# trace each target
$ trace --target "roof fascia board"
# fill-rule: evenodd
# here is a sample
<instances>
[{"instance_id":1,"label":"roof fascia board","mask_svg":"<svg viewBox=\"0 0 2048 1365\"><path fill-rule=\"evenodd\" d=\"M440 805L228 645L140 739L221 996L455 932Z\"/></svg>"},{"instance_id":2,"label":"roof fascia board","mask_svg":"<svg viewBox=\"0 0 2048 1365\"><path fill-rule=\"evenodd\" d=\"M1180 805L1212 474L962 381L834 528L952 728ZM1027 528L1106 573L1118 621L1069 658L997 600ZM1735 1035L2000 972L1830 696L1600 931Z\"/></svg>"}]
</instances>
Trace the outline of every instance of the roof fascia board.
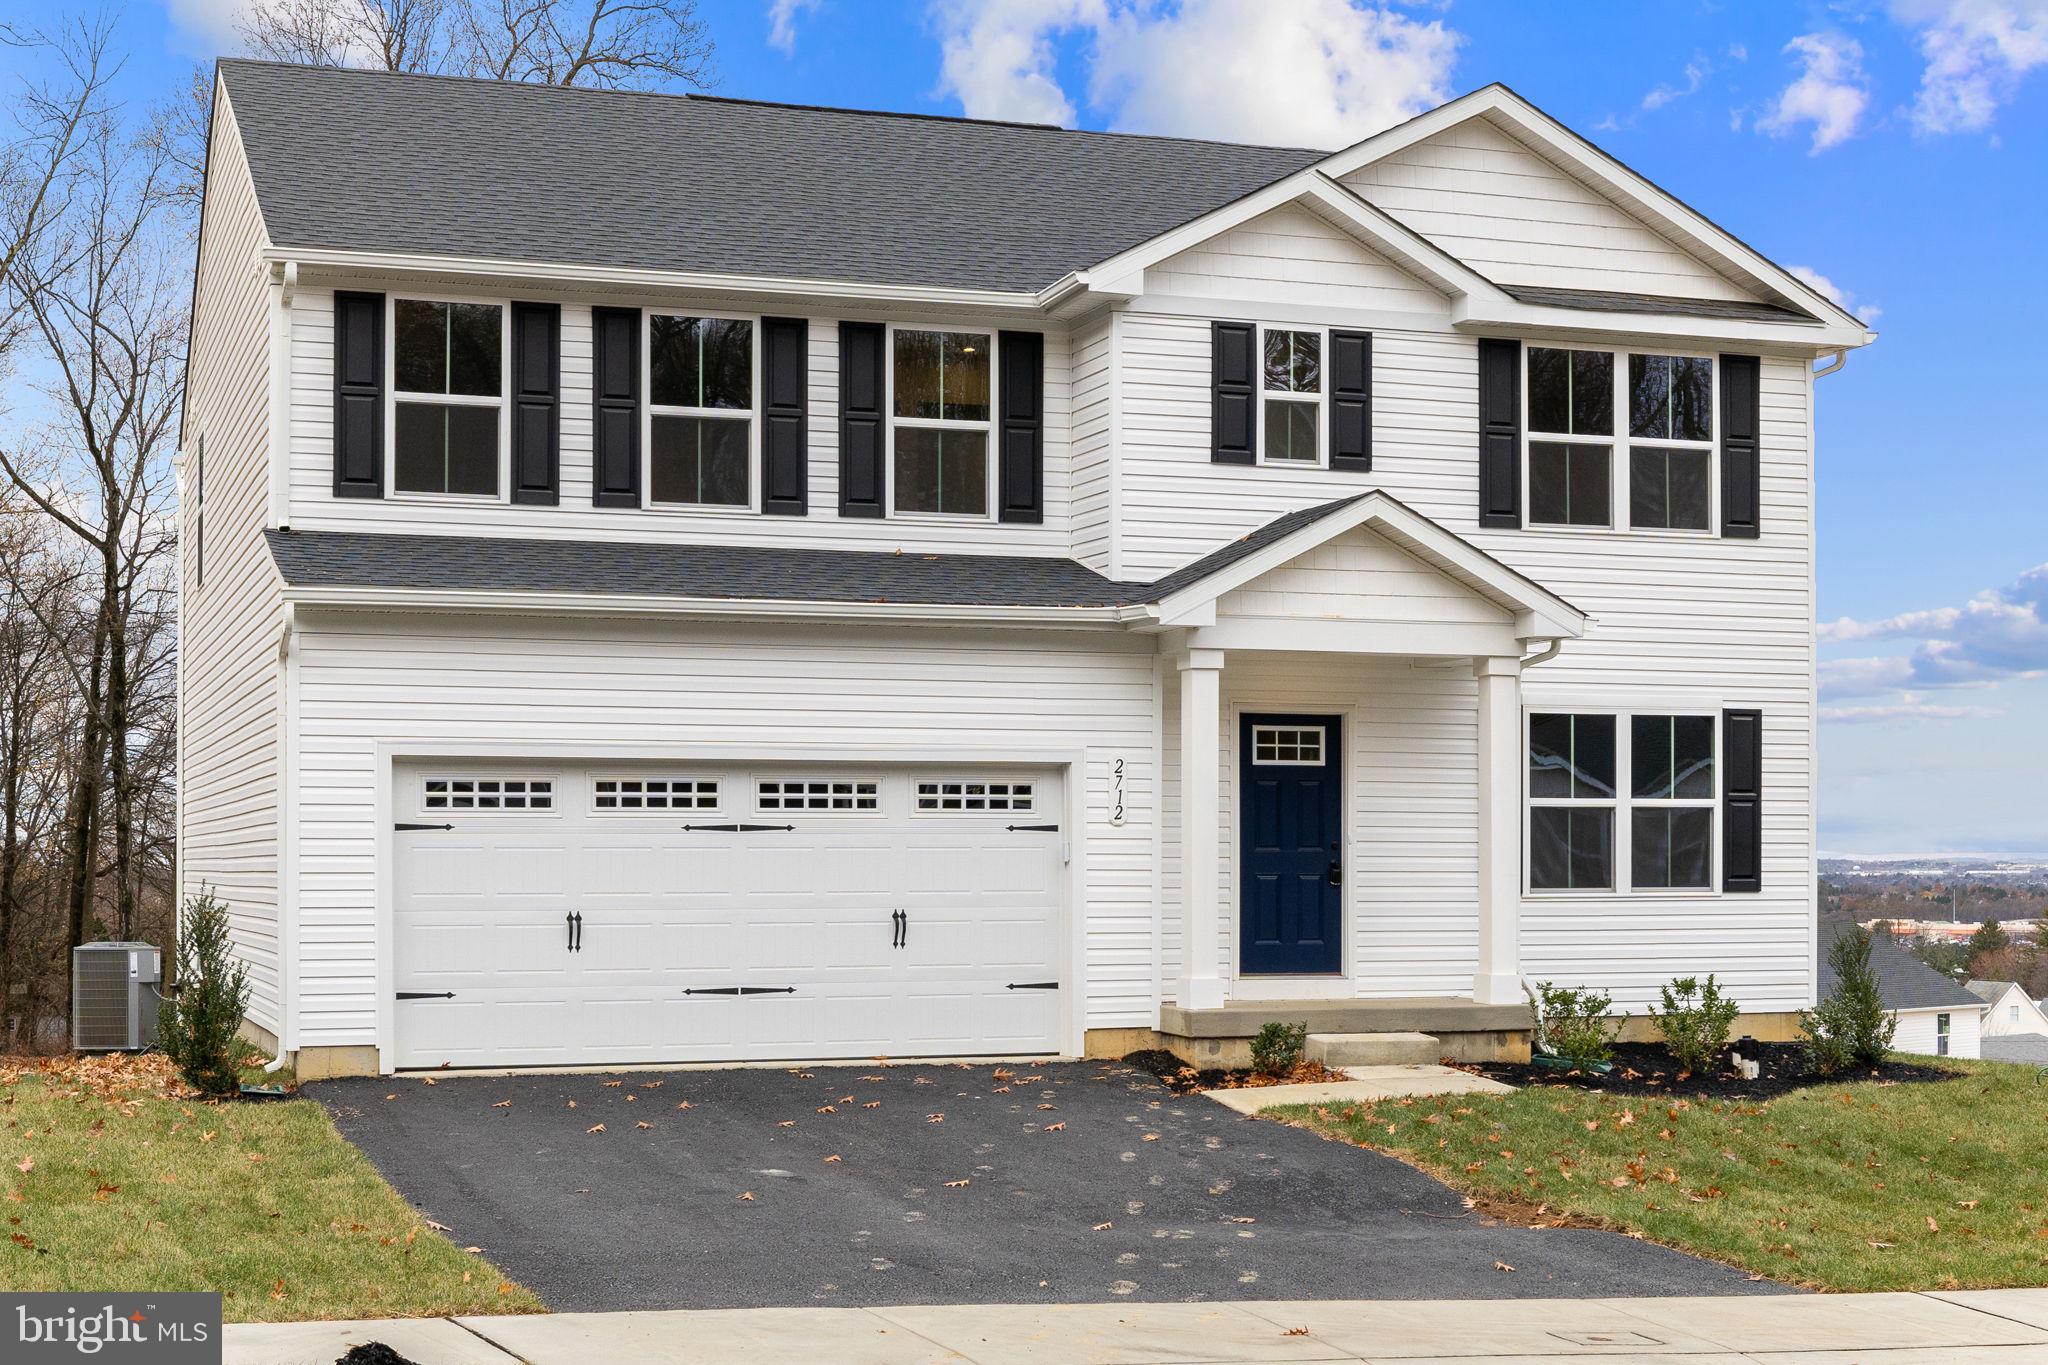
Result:
<instances>
[{"instance_id":1,"label":"roof fascia board","mask_svg":"<svg viewBox=\"0 0 2048 1365\"><path fill-rule=\"evenodd\" d=\"M1530 637L1554 638L1545 634L1554 628L1556 637L1576 638L1584 633L1589 619L1574 606L1450 532L1377 490L1351 505L1318 520L1163 599L1154 609L1161 626L1192 624L1196 613L1227 593L1360 525L1384 533L1403 549L1450 566L1482 584L1495 602L1540 627Z\"/></svg>"},{"instance_id":2,"label":"roof fascia board","mask_svg":"<svg viewBox=\"0 0 2048 1365\"><path fill-rule=\"evenodd\" d=\"M1490 304L1468 298L1451 302L1452 325L1460 331L1545 338L1581 336L1598 340L1623 340L1634 338L1658 342L1691 342L1769 349L1806 356L1867 345L1876 335L1860 324L1850 328L1831 323L1775 323L1756 319L1710 318L1671 313L1646 313L1585 310L1526 303L1503 296L1502 303Z\"/></svg>"},{"instance_id":3,"label":"roof fascia board","mask_svg":"<svg viewBox=\"0 0 2048 1365\"><path fill-rule=\"evenodd\" d=\"M1677 237L1682 244L1765 289L1824 311L1838 324L1851 327L1871 340L1869 332L1848 312L1684 203L1505 87L1496 83L1464 96L1332 155L1316 169L1339 179L1474 117L1492 113L1525 133L1598 188L1617 197Z\"/></svg>"},{"instance_id":4,"label":"roof fascia board","mask_svg":"<svg viewBox=\"0 0 2048 1365\"><path fill-rule=\"evenodd\" d=\"M580 288L658 289L772 298L804 298L854 302L930 304L935 306L1041 314L1040 294L846 281L734 275L406 253L270 246L261 253L265 262L295 262L303 267L386 274L416 274Z\"/></svg>"},{"instance_id":5,"label":"roof fascia board","mask_svg":"<svg viewBox=\"0 0 2048 1365\"><path fill-rule=\"evenodd\" d=\"M1148 618L1142 607L1019 607L806 600L695 598L624 594L596 594L506 590L401 589L324 585L285 587L282 600L293 605L311 607L463 612L511 611L579 615L755 619L768 620L828 618L851 621L895 621L965 624L1109 628Z\"/></svg>"}]
</instances>

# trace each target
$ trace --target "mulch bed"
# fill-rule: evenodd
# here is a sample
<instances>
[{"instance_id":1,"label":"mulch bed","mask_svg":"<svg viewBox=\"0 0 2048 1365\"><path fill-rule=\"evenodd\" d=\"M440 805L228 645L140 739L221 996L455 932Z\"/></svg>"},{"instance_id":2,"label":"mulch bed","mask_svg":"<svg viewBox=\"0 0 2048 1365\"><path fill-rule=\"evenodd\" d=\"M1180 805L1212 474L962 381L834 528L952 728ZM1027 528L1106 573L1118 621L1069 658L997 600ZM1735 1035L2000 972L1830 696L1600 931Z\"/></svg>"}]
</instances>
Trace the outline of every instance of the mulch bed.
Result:
<instances>
[{"instance_id":1,"label":"mulch bed","mask_svg":"<svg viewBox=\"0 0 2048 1365\"><path fill-rule=\"evenodd\" d=\"M1710 1075L1689 1075L1660 1044L1620 1043L1613 1048L1612 1072L1561 1072L1526 1064L1496 1063L1460 1064L1460 1069L1520 1087L1554 1087L1622 1094L1672 1094L1686 1097L1765 1100L1810 1087L1873 1081L1908 1083L1953 1079L1955 1072L1894 1060L1872 1069L1856 1068L1821 1077L1808 1070L1802 1045L1795 1043L1755 1043L1739 1049L1745 1058L1760 1063L1760 1078L1748 1081L1729 1068Z\"/></svg>"},{"instance_id":2,"label":"mulch bed","mask_svg":"<svg viewBox=\"0 0 2048 1365\"><path fill-rule=\"evenodd\" d=\"M1350 1078L1317 1062L1305 1060L1288 1072L1280 1075L1266 1075L1246 1069L1194 1068L1167 1050L1152 1049L1129 1053L1122 1060L1156 1076L1176 1095L1188 1095L1210 1090L1236 1088L1258 1088L1284 1084L1342 1081Z\"/></svg>"}]
</instances>

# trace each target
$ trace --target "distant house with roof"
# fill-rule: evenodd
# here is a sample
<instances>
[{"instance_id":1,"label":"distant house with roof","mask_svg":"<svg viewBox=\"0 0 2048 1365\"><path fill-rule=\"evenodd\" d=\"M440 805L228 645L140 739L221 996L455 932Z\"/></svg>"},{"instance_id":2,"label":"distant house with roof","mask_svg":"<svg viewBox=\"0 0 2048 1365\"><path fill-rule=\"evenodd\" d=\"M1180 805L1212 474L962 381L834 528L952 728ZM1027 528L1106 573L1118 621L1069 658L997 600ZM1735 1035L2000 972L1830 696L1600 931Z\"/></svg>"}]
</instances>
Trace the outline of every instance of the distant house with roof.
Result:
<instances>
[{"instance_id":1,"label":"distant house with roof","mask_svg":"<svg viewBox=\"0 0 2048 1365\"><path fill-rule=\"evenodd\" d=\"M1896 1051L1929 1055L1980 1058L1984 999L1929 966L1885 935L1872 935L1871 959L1885 1007L1899 1023L1893 1045ZM1830 962L1832 944L1842 935L1858 928L1852 922L1824 921L1820 929L1819 990L1822 999L1833 993L1839 983Z\"/></svg>"},{"instance_id":2,"label":"distant house with roof","mask_svg":"<svg viewBox=\"0 0 2048 1365\"><path fill-rule=\"evenodd\" d=\"M2005 1036L2048 1036L2048 1013L2015 982L1973 979L1967 983L1967 989L1985 1003L1982 1032L1986 1038Z\"/></svg>"}]
</instances>

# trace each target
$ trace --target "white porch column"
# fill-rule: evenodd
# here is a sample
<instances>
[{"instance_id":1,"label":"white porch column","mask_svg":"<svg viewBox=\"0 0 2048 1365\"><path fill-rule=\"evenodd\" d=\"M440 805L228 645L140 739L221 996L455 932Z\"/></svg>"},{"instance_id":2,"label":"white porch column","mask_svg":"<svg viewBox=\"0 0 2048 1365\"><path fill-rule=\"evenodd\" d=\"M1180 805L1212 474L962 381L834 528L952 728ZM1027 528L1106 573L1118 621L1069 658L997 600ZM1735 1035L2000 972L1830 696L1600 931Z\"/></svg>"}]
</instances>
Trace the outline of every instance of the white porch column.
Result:
<instances>
[{"instance_id":1,"label":"white porch column","mask_svg":"<svg viewBox=\"0 0 2048 1365\"><path fill-rule=\"evenodd\" d=\"M1520 659L1482 656L1473 662L1478 686L1478 959L1473 998L1484 1005L1522 1002L1518 925L1521 884L1521 780Z\"/></svg>"},{"instance_id":2,"label":"white porch column","mask_svg":"<svg viewBox=\"0 0 2048 1365\"><path fill-rule=\"evenodd\" d=\"M1190 649L1177 660L1180 684L1181 892L1183 905L1182 956L1176 999L1182 1009L1219 1008L1225 1001L1224 985L1220 975L1221 910L1219 886L1220 761L1220 676L1226 654L1218 649Z\"/></svg>"}]
</instances>

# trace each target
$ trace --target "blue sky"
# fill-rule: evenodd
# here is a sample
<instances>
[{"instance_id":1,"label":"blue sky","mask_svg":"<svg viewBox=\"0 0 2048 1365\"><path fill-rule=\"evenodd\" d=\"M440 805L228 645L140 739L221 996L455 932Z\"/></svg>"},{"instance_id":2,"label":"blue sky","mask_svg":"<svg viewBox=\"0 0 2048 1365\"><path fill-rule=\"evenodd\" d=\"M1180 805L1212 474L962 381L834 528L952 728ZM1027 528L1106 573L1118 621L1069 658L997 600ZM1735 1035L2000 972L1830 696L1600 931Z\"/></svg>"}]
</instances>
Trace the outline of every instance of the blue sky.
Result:
<instances>
[{"instance_id":1,"label":"blue sky","mask_svg":"<svg viewBox=\"0 0 2048 1365\"><path fill-rule=\"evenodd\" d=\"M1825 632L1821 846L1841 852L2048 851L2048 585L2048 528L2048 425L2037 414L2048 386L2048 251L2048 0L1834 0L1830 3L1514 3L1474 0L1381 7L1338 0L915 0L699 0L718 49L719 93L753 98L1003 117L1306 145L1338 145L1457 93L1500 79L1782 263L1818 272L1883 334L1819 387L1820 613ZM233 0L132 0L120 19L130 58L121 93L139 107L161 96L196 60L232 49ZM13 0L32 19L46 0Z\"/></svg>"}]
</instances>

